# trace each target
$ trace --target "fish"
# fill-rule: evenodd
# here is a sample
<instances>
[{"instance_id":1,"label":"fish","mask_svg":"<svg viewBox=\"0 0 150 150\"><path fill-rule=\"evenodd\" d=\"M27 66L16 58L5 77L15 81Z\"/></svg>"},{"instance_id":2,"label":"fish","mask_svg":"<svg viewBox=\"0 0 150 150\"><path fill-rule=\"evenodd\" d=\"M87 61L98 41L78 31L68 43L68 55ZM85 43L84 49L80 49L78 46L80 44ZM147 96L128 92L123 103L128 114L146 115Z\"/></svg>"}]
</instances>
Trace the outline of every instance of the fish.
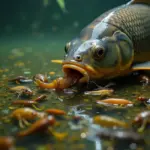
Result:
<instances>
[{"instance_id":1,"label":"fish","mask_svg":"<svg viewBox=\"0 0 150 150\"><path fill-rule=\"evenodd\" d=\"M84 28L81 31L75 38L70 41L66 43L64 50L65 50L65 54L64 59L62 63L62 68L64 75L65 82L61 82L66 84L67 78L71 78L70 82L65 86L61 86L61 88L67 88L74 85L78 83L87 83L91 80L106 80L122 76L125 76L135 71L144 70L150 70L150 7L150 0L132 0L127 3L117 7L111 9L105 12ZM48 87L47 84L45 87L54 88L60 88L54 84L50 83ZM43 84L39 81L37 81L37 85L44 87ZM78 79L76 81L75 79L77 75Z\"/></svg>"},{"instance_id":2,"label":"fish","mask_svg":"<svg viewBox=\"0 0 150 150\"><path fill-rule=\"evenodd\" d=\"M126 75L134 71L143 70L150 70L150 12L150 0L133 0L124 5L119 6L108 11L101 15L97 18L91 23L82 30L79 35L72 40L66 44L65 49L66 54L62 65L63 72L68 76L75 72L75 71L81 74L82 76L79 82L88 82L89 79L110 79L115 77L122 76Z\"/></svg>"}]
</instances>

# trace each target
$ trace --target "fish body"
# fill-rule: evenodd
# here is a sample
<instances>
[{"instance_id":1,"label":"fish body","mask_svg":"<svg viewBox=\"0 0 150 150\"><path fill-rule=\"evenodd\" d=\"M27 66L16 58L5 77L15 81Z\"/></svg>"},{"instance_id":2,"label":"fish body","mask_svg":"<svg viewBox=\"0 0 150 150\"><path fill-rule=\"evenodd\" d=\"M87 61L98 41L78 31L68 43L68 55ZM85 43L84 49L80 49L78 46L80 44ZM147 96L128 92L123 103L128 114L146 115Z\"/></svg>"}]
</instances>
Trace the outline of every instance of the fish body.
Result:
<instances>
[{"instance_id":1,"label":"fish body","mask_svg":"<svg viewBox=\"0 0 150 150\"><path fill-rule=\"evenodd\" d=\"M115 8L106 12L96 19L82 30L78 36L66 44L65 48L66 54L63 63L62 63L65 76L71 76L75 71L81 74L82 76L78 82L87 82L93 79L107 79L119 76L125 75L133 71L142 70L150 70L150 8L150 0L134 0L130 2L121 6Z\"/></svg>"}]
</instances>

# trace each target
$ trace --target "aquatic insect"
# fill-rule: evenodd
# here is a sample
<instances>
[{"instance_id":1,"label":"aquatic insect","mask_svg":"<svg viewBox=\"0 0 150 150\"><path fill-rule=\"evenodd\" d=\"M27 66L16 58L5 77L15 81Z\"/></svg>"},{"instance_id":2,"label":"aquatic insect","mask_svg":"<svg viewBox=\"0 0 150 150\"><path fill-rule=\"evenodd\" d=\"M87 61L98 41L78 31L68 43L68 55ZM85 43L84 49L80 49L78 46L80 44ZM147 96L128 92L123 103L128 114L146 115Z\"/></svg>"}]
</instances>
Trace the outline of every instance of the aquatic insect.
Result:
<instances>
[{"instance_id":1,"label":"aquatic insect","mask_svg":"<svg viewBox=\"0 0 150 150\"><path fill-rule=\"evenodd\" d=\"M9 90L18 94L18 98L20 96L32 96L33 95L33 91L28 87L24 86L16 86L8 89L11 89Z\"/></svg>"},{"instance_id":2,"label":"aquatic insect","mask_svg":"<svg viewBox=\"0 0 150 150\"><path fill-rule=\"evenodd\" d=\"M34 81L39 80L46 83L48 82L48 78L47 75L40 74L36 74L33 78Z\"/></svg>"},{"instance_id":3,"label":"aquatic insect","mask_svg":"<svg viewBox=\"0 0 150 150\"><path fill-rule=\"evenodd\" d=\"M138 77L140 81L141 82L145 85L148 85L149 84L149 80L150 80L148 76L142 75L141 75Z\"/></svg>"},{"instance_id":4,"label":"aquatic insect","mask_svg":"<svg viewBox=\"0 0 150 150\"><path fill-rule=\"evenodd\" d=\"M93 123L98 124L105 127L114 127L114 126L126 128L128 127L128 124L124 122L114 118L108 116L102 115L98 115L94 117L93 118Z\"/></svg>"},{"instance_id":5,"label":"aquatic insect","mask_svg":"<svg viewBox=\"0 0 150 150\"><path fill-rule=\"evenodd\" d=\"M33 134L39 132L43 132L47 131L49 126L52 125L50 126L54 125L55 121L55 118L52 116L48 116L43 118L42 118L38 120L34 123L27 129L18 133L17 136L21 137L31 135L29 134Z\"/></svg>"},{"instance_id":6,"label":"aquatic insect","mask_svg":"<svg viewBox=\"0 0 150 150\"><path fill-rule=\"evenodd\" d=\"M94 95L107 96L111 96L114 91L113 89L103 89L99 90L93 91L87 91L83 93L86 95Z\"/></svg>"},{"instance_id":7,"label":"aquatic insect","mask_svg":"<svg viewBox=\"0 0 150 150\"><path fill-rule=\"evenodd\" d=\"M144 131L144 130L149 123L150 125L150 111L144 111L140 113L133 119L133 124L141 125L139 126L141 127L137 130L140 132Z\"/></svg>"},{"instance_id":8,"label":"aquatic insect","mask_svg":"<svg viewBox=\"0 0 150 150\"><path fill-rule=\"evenodd\" d=\"M146 103L150 104L150 98L144 97L145 96L140 96L136 98L138 99L137 100L144 103L144 104L148 104Z\"/></svg>"},{"instance_id":9,"label":"aquatic insect","mask_svg":"<svg viewBox=\"0 0 150 150\"><path fill-rule=\"evenodd\" d=\"M142 96L138 96L140 97L137 97L137 99L140 103L145 105L148 109L149 108L150 100L150 98Z\"/></svg>"},{"instance_id":10,"label":"aquatic insect","mask_svg":"<svg viewBox=\"0 0 150 150\"><path fill-rule=\"evenodd\" d=\"M102 102L101 100L97 100L96 103L97 105L95 106L104 108L106 107L107 108L115 108L115 105L108 103Z\"/></svg>"},{"instance_id":11,"label":"aquatic insect","mask_svg":"<svg viewBox=\"0 0 150 150\"><path fill-rule=\"evenodd\" d=\"M109 98L107 99L101 100L97 100L97 102L101 101L102 102L112 104L119 104L124 105L133 104L133 102L125 99L115 98Z\"/></svg>"},{"instance_id":12,"label":"aquatic insect","mask_svg":"<svg viewBox=\"0 0 150 150\"><path fill-rule=\"evenodd\" d=\"M35 105L38 104L39 101L43 100L48 96L44 95L40 95L40 96L32 100L16 100L11 103L14 105L18 105L31 106L35 107L37 109Z\"/></svg>"},{"instance_id":13,"label":"aquatic insect","mask_svg":"<svg viewBox=\"0 0 150 150\"><path fill-rule=\"evenodd\" d=\"M14 143L15 141L13 137L9 136L0 136L0 149L3 150L11 150L12 149L13 150L14 148Z\"/></svg>"},{"instance_id":14,"label":"aquatic insect","mask_svg":"<svg viewBox=\"0 0 150 150\"><path fill-rule=\"evenodd\" d=\"M27 125L30 123L26 120L34 120L36 118L42 118L48 115L45 114L47 113L41 112L39 112L33 109L27 107L25 108L19 108L15 110L11 113L10 117L18 120L19 121L19 125L22 129L24 126L24 124Z\"/></svg>"},{"instance_id":15,"label":"aquatic insect","mask_svg":"<svg viewBox=\"0 0 150 150\"><path fill-rule=\"evenodd\" d=\"M38 79L35 80L36 85L40 87L41 88L46 89L44 88L49 89L55 89L60 90L65 89L69 87L71 86L69 85L73 85L78 81L79 77L80 76L76 76L75 73L73 76L61 78L61 77L55 80L51 83L47 83L43 82Z\"/></svg>"},{"instance_id":16,"label":"aquatic insect","mask_svg":"<svg viewBox=\"0 0 150 150\"><path fill-rule=\"evenodd\" d=\"M143 96L139 96L138 98L137 96L137 100L143 102L147 101L149 99Z\"/></svg>"},{"instance_id":17,"label":"aquatic insect","mask_svg":"<svg viewBox=\"0 0 150 150\"><path fill-rule=\"evenodd\" d=\"M132 104L124 105L125 104L121 105L123 104L120 105L116 104L118 105L115 104L107 103L100 101L102 100L97 100L96 102L96 106L95 104L96 108L98 108L106 110L125 110L129 107L132 107L133 105Z\"/></svg>"},{"instance_id":18,"label":"aquatic insect","mask_svg":"<svg viewBox=\"0 0 150 150\"><path fill-rule=\"evenodd\" d=\"M18 76L12 79L7 80L10 82L13 82L18 84L23 83L29 83L33 81L33 80L23 76Z\"/></svg>"},{"instance_id":19,"label":"aquatic insect","mask_svg":"<svg viewBox=\"0 0 150 150\"><path fill-rule=\"evenodd\" d=\"M66 112L62 110L58 109L54 109L50 108L52 109L48 109L44 111L48 113L48 114L55 115L66 115Z\"/></svg>"},{"instance_id":20,"label":"aquatic insect","mask_svg":"<svg viewBox=\"0 0 150 150\"><path fill-rule=\"evenodd\" d=\"M65 81L72 76L72 80L67 87L71 86L77 83L89 82L89 80L106 79L114 78L119 76L123 76L135 71L144 70L150 70L150 52L149 48L150 38L150 0L133 0L128 3L120 6L116 8L110 10L101 15L91 23L82 30L79 35L72 40L67 43L65 47L65 52L66 52L64 60L62 64L62 68L64 73ZM72 83L74 80L74 74L80 75L78 81L73 84ZM38 86L45 88L54 88L51 82L50 86L41 84ZM61 86L62 88L66 88L65 86ZM66 85L66 82L61 83Z\"/></svg>"}]
</instances>

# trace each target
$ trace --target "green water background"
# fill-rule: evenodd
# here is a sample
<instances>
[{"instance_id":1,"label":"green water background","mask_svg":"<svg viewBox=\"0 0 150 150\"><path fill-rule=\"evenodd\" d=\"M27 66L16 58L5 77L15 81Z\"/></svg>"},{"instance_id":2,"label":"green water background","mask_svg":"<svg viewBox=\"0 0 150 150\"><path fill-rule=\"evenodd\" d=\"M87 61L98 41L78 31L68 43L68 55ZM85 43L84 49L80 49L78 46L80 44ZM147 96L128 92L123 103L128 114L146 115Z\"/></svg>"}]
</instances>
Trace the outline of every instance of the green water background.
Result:
<instances>
[{"instance_id":1,"label":"green water background","mask_svg":"<svg viewBox=\"0 0 150 150\"><path fill-rule=\"evenodd\" d=\"M70 34L74 32L78 32L86 25L105 11L117 6L123 4L127 2L127 0L115 0L111 1L107 0L103 1L103 0L64 0L65 4L66 12L62 11L64 10L58 5L57 0L47 0L47 4L45 6L44 2L45 0L15 0L11 1L7 0L5 1L1 1L0 4L0 9L1 11L0 16L1 22L0 27L0 31L1 35L6 35L10 36L18 34L20 35L24 33L24 34L39 33L54 33L58 35L58 38L62 32L63 33Z\"/></svg>"}]
</instances>

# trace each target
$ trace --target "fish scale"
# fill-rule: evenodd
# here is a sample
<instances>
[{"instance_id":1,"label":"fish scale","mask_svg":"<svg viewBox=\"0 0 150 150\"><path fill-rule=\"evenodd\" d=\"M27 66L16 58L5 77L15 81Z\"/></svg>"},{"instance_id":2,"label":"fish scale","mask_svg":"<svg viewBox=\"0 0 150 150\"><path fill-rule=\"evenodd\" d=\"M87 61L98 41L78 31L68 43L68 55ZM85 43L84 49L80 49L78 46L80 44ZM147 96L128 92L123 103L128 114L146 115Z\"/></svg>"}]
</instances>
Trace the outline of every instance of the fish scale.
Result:
<instances>
[{"instance_id":1,"label":"fish scale","mask_svg":"<svg viewBox=\"0 0 150 150\"><path fill-rule=\"evenodd\" d=\"M145 5L137 4L138 5L130 6L124 6L124 9L123 7L118 10L116 10L107 22L108 23L112 24L120 28L126 32L132 39L136 41L137 39L139 40L148 36L150 36L150 28L147 28L148 27L150 27L150 7ZM143 12L144 10L144 13L140 13ZM146 29L145 28L146 26Z\"/></svg>"},{"instance_id":2,"label":"fish scale","mask_svg":"<svg viewBox=\"0 0 150 150\"><path fill-rule=\"evenodd\" d=\"M142 50L149 50L149 43L146 41L150 41L150 6L141 4L136 4L132 5L125 5L121 7L114 11L112 16L106 21L105 21L106 19L102 20L107 23L114 25L126 33L132 40L135 47L135 51ZM144 45L146 42L146 46ZM143 42L144 39L144 44Z\"/></svg>"}]
</instances>

